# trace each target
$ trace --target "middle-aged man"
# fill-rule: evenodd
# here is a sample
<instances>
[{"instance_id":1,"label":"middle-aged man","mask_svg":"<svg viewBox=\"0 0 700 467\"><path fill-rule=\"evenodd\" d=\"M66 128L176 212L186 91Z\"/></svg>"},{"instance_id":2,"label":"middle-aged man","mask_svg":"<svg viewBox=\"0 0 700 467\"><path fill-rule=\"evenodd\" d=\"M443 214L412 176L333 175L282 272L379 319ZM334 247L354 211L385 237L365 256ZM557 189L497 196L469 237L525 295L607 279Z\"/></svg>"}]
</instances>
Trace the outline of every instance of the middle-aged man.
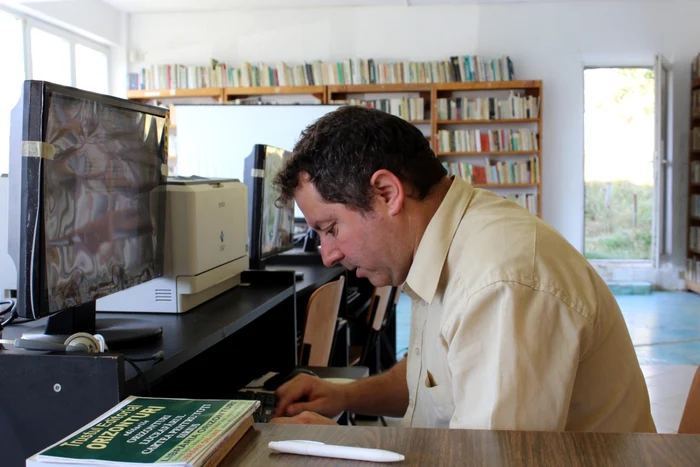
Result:
<instances>
[{"instance_id":1,"label":"middle-aged man","mask_svg":"<svg viewBox=\"0 0 700 467\"><path fill-rule=\"evenodd\" d=\"M322 258L327 267L339 263L376 286L401 285L413 302L409 355L387 372L343 386L301 374L278 389L278 423L333 423L328 419L345 410L357 413L403 417L406 426L488 429L655 432L647 390L625 322L612 293L585 258L549 225L518 205L488 191L474 188L458 177L449 177L420 130L401 119L377 110L348 105L322 117L303 132L291 158L275 179L283 202L294 198L311 228L320 233Z\"/></svg>"}]
</instances>

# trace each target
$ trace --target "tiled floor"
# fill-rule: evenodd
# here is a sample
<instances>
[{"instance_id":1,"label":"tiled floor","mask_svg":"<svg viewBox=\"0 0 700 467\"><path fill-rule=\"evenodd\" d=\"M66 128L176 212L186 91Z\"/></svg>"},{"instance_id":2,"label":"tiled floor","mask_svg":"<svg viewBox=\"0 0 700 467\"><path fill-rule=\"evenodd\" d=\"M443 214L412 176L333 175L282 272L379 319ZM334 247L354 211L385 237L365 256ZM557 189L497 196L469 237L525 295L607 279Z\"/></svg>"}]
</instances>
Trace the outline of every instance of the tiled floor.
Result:
<instances>
[{"instance_id":1,"label":"tiled floor","mask_svg":"<svg viewBox=\"0 0 700 467\"><path fill-rule=\"evenodd\" d=\"M683 292L655 292L650 295L621 295L616 297L623 313L648 385L652 407L652 413L659 432L675 432L678 426L693 375L700 362L700 295ZM410 329L410 299L403 293L397 307L397 354L401 357L407 349Z\"/></svg>"}]
</instances>

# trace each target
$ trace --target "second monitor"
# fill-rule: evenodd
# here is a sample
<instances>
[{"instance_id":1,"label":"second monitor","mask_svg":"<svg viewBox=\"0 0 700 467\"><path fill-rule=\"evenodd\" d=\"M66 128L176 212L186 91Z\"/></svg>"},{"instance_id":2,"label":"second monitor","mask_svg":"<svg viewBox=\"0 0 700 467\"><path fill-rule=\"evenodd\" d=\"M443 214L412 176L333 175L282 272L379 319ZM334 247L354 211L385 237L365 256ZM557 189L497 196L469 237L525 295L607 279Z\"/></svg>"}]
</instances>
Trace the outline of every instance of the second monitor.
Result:
<instances>
[{"instance_id":1,"label":"second monitor","mask_svg":"<svg viewBox=\"0 0 700 467\"><path fill-rule=\"evenodd\" d=\"M248 189L249 215L249 260L251 269L264 269L266 261L279 254L292 249L294 245L294 203L291 201L281 207L277 201L278 192L273 185L273 180L291 153L283 149L268 145L256 144L244 163L244 182Z\"/></svg>"}]
</instances>

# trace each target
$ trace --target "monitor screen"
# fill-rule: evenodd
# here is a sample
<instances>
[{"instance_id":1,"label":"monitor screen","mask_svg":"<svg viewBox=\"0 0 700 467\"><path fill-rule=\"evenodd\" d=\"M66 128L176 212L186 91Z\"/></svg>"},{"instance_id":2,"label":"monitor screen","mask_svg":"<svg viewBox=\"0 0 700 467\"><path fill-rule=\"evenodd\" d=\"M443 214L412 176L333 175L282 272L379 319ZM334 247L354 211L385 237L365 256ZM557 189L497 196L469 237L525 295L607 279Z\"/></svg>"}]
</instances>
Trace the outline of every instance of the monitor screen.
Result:
<instances>
[{"instance_id":1,"label":"monitor screen","mask_svg":"<svg viewBox=\"0 0 700 467\"><path fill-rule=\"evenodd\" d=\"M264 269L264 263L269 259L285 251L292 249L294 244L294 205L293 200L281 207L278 202L278 192L274 187L273 182L275 177L282 167L284 162L291 154L287 150L264 144L255 144L251 153L244 160L244 182L248 189L249 249L249 261L251 269Z\"/></svg>"},{"instance_id":2,"label":"monitor screen","mask_svg":"<svg viewBox=\"0 0 700 467\"><path fill-rule=\"evenodd\" d=\"M81 331L95 332L95 300L163 275L166 195L168 110L157 107L44 82L31 80L24 83L21 100L12 112L8 223L8 249L18 271L16 311L20 317L35 319L50 315L45 334L56 336ZM142 329L137 332L144 335L153 331Z\"/></svg>"},{"instance_id":3,"label":"monitor screen","mask_svg":"<svg viewBox=\"0 0 700 467\"><path fill-rule=\"evenodd\" d=\"M269 146L265 146L264 181L263 198L261 252L263 258L292 248L294 231L294 203L290 202L286 206L278 207L277 200L279 194L273 185L274 178L282 167L285 158L290 154L286 151Z\"/></svg>"},{"instance_id":4,"label":"monitor screen","mask_svg":"<svg viewBox=\"0 0 700 467\"><path fill-rule=\"evenodd\" d=\"M75 96L53 92L49 101L44 141L54 147L53 160L46 161L43 177L43 212L46 270L46 284L49 301L49 314L75 306L141 283L162 275L163 244L157 238L163 228L158 212L164 209L164 194L155 190L164 183L162 141L167 119Z\"/></svg>"}]
</instances>

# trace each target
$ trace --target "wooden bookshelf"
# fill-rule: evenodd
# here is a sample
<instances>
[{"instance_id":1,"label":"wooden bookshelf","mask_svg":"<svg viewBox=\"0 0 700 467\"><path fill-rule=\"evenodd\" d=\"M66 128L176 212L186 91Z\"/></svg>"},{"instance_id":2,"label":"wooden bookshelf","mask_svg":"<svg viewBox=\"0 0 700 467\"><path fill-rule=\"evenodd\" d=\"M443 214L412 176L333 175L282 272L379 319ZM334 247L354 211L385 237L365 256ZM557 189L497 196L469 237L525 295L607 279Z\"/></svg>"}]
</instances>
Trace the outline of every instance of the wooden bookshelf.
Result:
<instances>
[{"instance_id":1,"label":"wooden bookshelf","mask_svg":"<svg viewBox=\"0 0 700 467\"><path fill-rule=\"evenodd\" d=\"M537 194L537 215L542 215L542 84L540 80L522 80L497 82L465 82L422 84L371 84L349 85L292 86L234 87L197 89L150 90L128 91L127 98L144 102L152 100L174 102L181 98L210 98L222 103L253 97L264 97L286 95L313 95L321 104L357 100L371 100L384 99L390 94L423 99L423 119L406 121L419 127L424 133L439 157L464 158L464 162L473 161L475 157L494 157L494 162L507 158L510 162L517 161L527 162L530 157L537 156L539 171L537 183L491 183L474 185L483 188L498 191L502 189L523 188L523 194ZM516 91L519 95L535 97L539 103L539 113L536 118L460 119L438 119L438 99L474 93L480 97L502 96L509 91ZM473 130L485 130L502 128L513 129L528 129L537 136L537 150L502 151L437 151L438 130L457 128L461 126Z\"/></svg>"},{"instance_id":2,"label":"wooden bookshelf","mask_svg":"<svg viewBox=\"0 0 700 467\"><path fill-rule=\"evenodd\" d=\"M693 93L700 93L700 72L697 68L698 59L700 59L700 54L693 63L691 74L691 85L690 94L691 116L689 124L690 128L688 149L689 153L688 171L689 170L687 193L688 193L687 227L686 262L686 275L685 282L687 290L700 294L700 274L696 274L700 271L700 253L696 250L700 249L700 244L694 250L691 245L691 239L692 235L696 229L700 229L700 217L696 216L692 209L692 200L694 196L700 196L700 181L693 181L693 165L699 163L700 150L694 150L693 131L694 128L700 128L700 109L693 109Z\"/></svg>"},{"instance_id":3,"label":"wooden bookshelf","mask_svg":"<svg viewBox=\"0 0 700 467\"><path fill-rule=\"evenodd\" d=\"M223 89L219 88L203 88L199 89L172 89L150 90L129 90L126 95L128 99L138 101L146 101L183 98L211 98L223 103Z\"/></svg>"},{"instance_id":4,"label":"wooden bookshelf","mask_svg":"<svg viewBox=\"0 0 700 467\"><path fill-rule=\"evenodd\" d=\"M504 155L508 156L519 155L539 155L540 151L538 150L534 150L530 151L460 151L440 152L436 152L436 155L440 157L449 156L488 156L492 155L493 156Z\"/></svg>"},{"instance_id":5,"label":"wooden bookshelf","mask_svg":"<svg viewBox=\"0 0 700 467\"><path fill-rule=\"evenodd\" d=\"M500 124L534 123L537 123L541 120L538 118L526 118L522 119L473 119L451 120L438 120L437 123L439 125L468 125L466 124L475 125Z\"/></svg>"},{"instance_id":6,"label":"wooden bookshelf","mask_svg":"<svg viewBox=\"0 0 700 467\"><path fill-rule=\"evenodd\" d=\"M262 96L287 95L312 95L318 99L322 103L326 103L326 86L273 86L271 87L227 87L223 89L224 101L230 101L239 98Z\"/></svg>"}]
</instances>

